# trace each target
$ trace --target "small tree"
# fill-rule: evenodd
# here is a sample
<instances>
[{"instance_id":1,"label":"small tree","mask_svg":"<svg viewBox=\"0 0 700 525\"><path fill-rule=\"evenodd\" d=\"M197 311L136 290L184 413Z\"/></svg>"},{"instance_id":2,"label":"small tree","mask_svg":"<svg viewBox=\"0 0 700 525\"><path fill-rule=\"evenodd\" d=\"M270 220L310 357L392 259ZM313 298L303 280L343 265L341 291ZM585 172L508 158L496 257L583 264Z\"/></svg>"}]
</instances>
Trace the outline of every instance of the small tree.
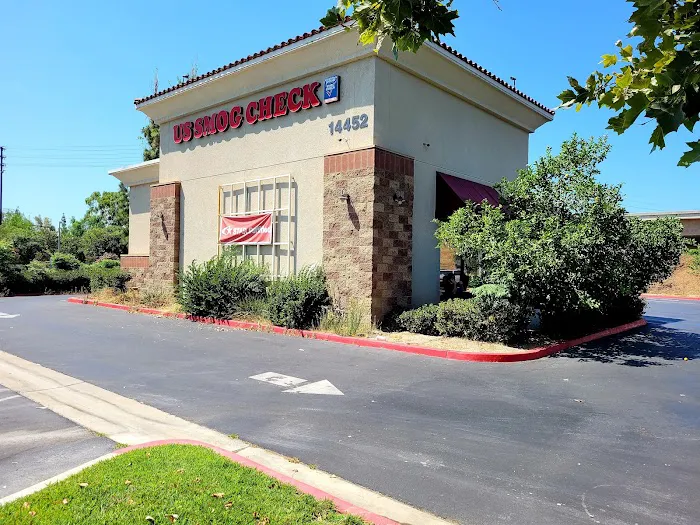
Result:
<instances>
[{"instance_id":1,"label":"small tree","mask_svg":"<svg viewBox=\"0 0 700 525\"><path fill-rule=\"evenodd\" d=\"M142 137L146 142L143 154L143 160L146 161L154 160L159 158L160 148L160 136L159 127L151 118L148 124L142 128L141 133L142 133Z\"/></svg>"},{"instance_id":2,"label":"small tree","mask_svg":"<svg viewBox=\"0 0 700 525\"><path fill-rule=\"evenodd\" d=\"M480 255L486 281L506 286L513 301L523 306L540 309L543 320L554 324L574 318L591 323L600 321L604 317L634 317L641 313L638 297L652 283L668 276L677 264L683 247L680 221L670 218L645 222L626 216L619 187L597 183L598 166L606 157L609 147L605 140L582 140L575 135L563 144L560 153L555 156L549 148L545 156L521 171L514 181L503 180L498 186L502 201L501 206L469 203L439 225L436 235L440 242L454 249L458 255L469 258Z\"/></svg>"},{"instance_id":3,"label":"small tree","mask_svg":"<svg viewBox=\"0 0 700 525\"><path fill-rule=\"evenodd\" d=\"M81 249L86 261L93 262L105 254L112 254L119 255L127 252L128 239L124 232L121 228L114 226L96 227L88 229L81 238L80 245Z\"/></svg>"},{"instance_id":4,"label":"small tree","mask_svg":"<svg viewBox=\"0 0 700 525\"><path fill-rule=\"evenodd\" d=\"M105 227L112 226L120 228L128 235L129 205L128 188L120 181L118 190L109 192L93 192L85 201L88 206L88 209L83 219L86 227Z\"/></svg>"}]
</instances>

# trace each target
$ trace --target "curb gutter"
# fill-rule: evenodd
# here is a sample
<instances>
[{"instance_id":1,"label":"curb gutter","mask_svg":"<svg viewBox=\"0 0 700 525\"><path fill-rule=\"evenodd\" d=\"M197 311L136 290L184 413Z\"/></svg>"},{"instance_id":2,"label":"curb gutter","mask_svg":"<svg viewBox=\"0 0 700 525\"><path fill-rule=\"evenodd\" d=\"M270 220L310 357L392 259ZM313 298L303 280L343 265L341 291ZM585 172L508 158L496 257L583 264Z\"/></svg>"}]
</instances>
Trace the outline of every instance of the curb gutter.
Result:
<instances>
[{"instance_id":1,"label":"curb gutter","mask_svg":"<svg viewBox=\"0 0 700 525\"><path fill-rule=\"evenodd\" d=\"M194 316L182 313L176 314L149 308L141 308L71 297L66 300L70 303L97 306L127 311L189 320L193 322L223 326L240 330L258 331L352 345L363 347L377 348L451 360L481 362L518 362L539 359L572 347L647 326L647 322L643 319L594 333L580 338L510 354L498 353L475 353L455 351L356 337L342 336L335 334L305 330L297 330L259 323L233 320L224 320Z\"/></svg>"},{"instance_id":2,"label":"curb gutter","mask_svg":"<svg viewBox=\"0 0 700 525\"><path fill-rule=\"evenodd\" d=\"M661 299L665 300L688 301L700 301L700 297L694 296L681 296L673 295L651 294L642 294L641 297L647 299Z\"/></svg>"},{"instance_id":3,"label":"curb gutter","mask_svg":"<svg viewBox=\"0 0 700 525\"><path fill-rule=\"evenodd\" d=\"M321 500L331 500L338 511L344 514L354 514L375 525L401 525L400 523L352 504L299 480L292 478L233 452L200 441L185 439L173 439L153 441L131 446L117 450L114 454L118 455L138 449L174 444L202 446L211 450L241 465L255 469L284 483L292 485L302 492Z\"/></svg>"}]
</instances>

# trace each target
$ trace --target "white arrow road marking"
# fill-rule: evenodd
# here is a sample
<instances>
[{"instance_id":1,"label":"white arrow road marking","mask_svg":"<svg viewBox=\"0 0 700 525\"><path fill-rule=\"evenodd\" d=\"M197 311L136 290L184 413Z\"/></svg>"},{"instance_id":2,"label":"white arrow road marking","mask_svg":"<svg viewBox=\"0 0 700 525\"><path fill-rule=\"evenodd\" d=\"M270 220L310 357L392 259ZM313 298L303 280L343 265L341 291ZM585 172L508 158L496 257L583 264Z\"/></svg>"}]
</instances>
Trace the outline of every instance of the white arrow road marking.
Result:
<instances>
[{"instance_id":1,"label":"white arrow road marking","mask_svg":"<svg viewBox=\"0 0 700 525\"><path fill-rule=\"evenodd\" d=\"M10 319L18 317L21 314L9 314L1 312L0 313L0 319Z\"/></svg>"},{"instance_id":2,"label":"white arrow road marking","mask_svg":"<svg viewBox=\"0 0 700 525\"><path fill-rule=\"evenodd\" d=\"M252 376L249 378L255 380L269 383L284 387L292 387L306 382L307 380L273 372L264 373Z\"/></svg>"},{"instance_id":3,"label":"white arrow road marking","mask_svg":"<svg viewBox=\"0 0 700 525\"><path fill-rule=\"evenodd\" d=\"M284 391L284 392L289 393L314 394L344 396L343 392L336 388L329 380L322 380L317 382L311 383Z\"/></svg>"}]
</instances>

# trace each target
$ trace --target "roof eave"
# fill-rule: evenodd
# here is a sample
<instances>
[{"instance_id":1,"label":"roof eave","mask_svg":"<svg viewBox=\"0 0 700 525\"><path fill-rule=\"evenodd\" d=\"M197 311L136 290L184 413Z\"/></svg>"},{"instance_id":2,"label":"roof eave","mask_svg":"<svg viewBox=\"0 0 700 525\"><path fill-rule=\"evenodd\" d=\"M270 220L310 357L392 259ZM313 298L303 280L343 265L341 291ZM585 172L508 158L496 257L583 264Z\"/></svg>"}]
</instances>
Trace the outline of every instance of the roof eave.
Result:
<instances>
[{"instance_id":1,"label":"roof eave","mask_svg":"<svg viewBox=\"0 0 700 525\"><path fill-rule=\"evenodd\" d=\"M544 118L548 121L552 121L554 117L554 111L550 109L545 109L543 105L531 101L529 97L523 93L505 85L488 74L481 71L476 67L466 62L465 58L457 55L440 45L434 42L427 42L426 45L432 50L438 53L460 67L465 71L475 76L514 100L524 105Z\"/></svg>"},{"instance_id":2,"label":"roof eave","mask_svg":"<svg viewBox=\"0 0 700 525\"><path fill-rule=\"evenodd\" d=\"M144 99L136 99L134 103L137 110L141 110L173 97L177 96L210 83L237 73L283 55L290 53L324 39L331 37L340 32L345 31L345 27L341 26L337 26L332 28L324 30L305 38L302 38L292 44L281 46L277 49L269 52L260 52L258 57L248 60L242 60L240 64L236 66L219 68L216 73L205 75L198 80L184 85L163 93L156 97Z\"/></svg>"}]
</instances>

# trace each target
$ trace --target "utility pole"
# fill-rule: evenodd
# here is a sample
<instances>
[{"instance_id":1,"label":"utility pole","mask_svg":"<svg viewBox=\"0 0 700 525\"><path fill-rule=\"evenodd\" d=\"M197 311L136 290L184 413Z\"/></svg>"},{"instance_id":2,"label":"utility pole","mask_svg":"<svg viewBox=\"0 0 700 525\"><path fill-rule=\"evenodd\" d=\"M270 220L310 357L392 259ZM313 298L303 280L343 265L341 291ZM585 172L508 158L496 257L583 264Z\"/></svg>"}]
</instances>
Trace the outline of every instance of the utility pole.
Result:
<instances>
[{"instance_id":1,"label":"utility pole","mask_svg":"<svg viewBox=\"0 0 700 525\"><path fill-rule=\"evenodd\" d=\"M4 161L5 157L4 156L4 152L5 148L2 146L0 146L0 225L2 224L3 218L2 204L3 190L3 185L4 167L5 169Z\"/></svg>"}]
</instances>

